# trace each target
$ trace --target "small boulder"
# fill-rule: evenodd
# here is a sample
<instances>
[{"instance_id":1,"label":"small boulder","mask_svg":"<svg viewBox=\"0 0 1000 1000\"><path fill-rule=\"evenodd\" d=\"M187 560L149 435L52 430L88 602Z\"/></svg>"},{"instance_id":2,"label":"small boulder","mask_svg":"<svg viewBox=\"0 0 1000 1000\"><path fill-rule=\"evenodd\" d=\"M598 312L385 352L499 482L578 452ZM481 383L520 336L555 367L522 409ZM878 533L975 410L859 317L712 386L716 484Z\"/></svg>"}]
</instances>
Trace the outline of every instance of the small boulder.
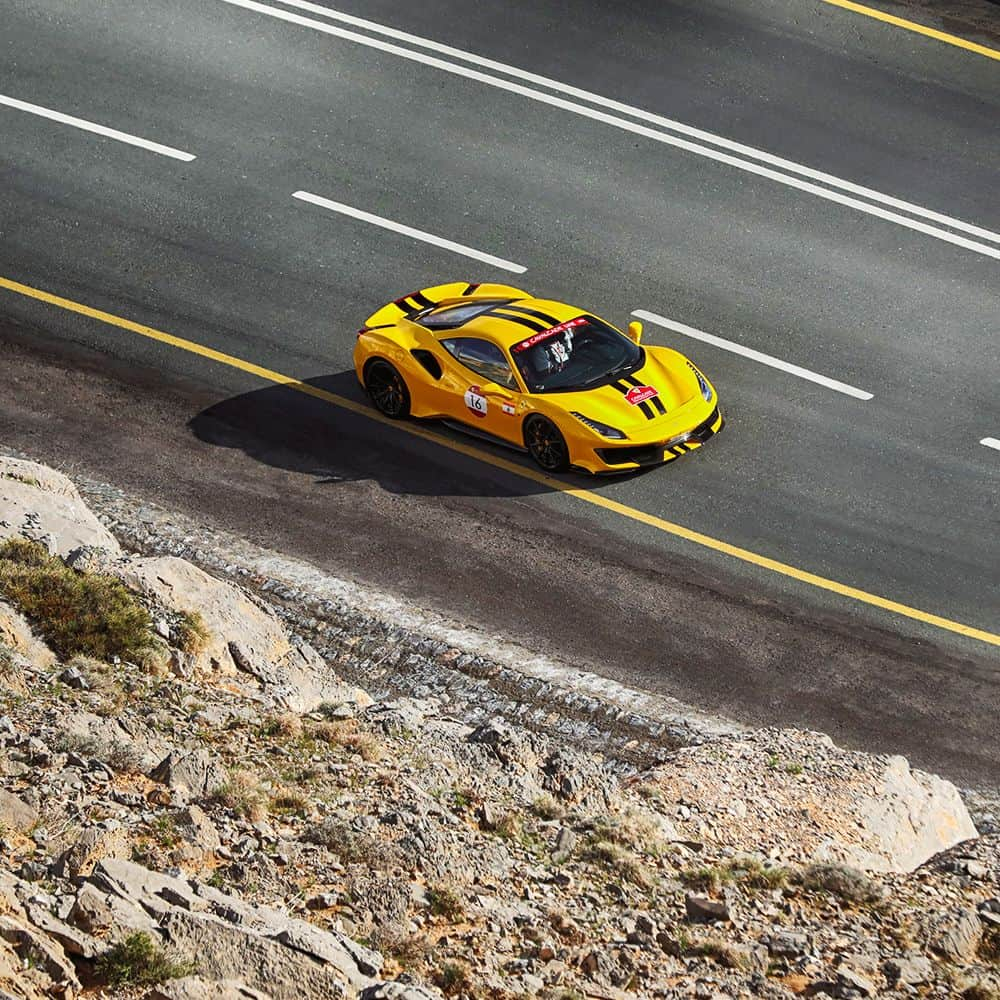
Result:
<instances>
[{"instance_id":1,"label":"small boulder","mask_svg":"<svg viewBox=\"0 0 1000 1000\"><path fill-rule=\"evenodd\" d=\"M64 556L80 546L95 546L116 554L121 552L118 542L88 508L73 483L64 475L38 463L0 456L0 509L4 512L0 528L0 540L18 536L41 542L53 553Z\"/></svg>"},{"instance_id":2,"label":"small boulder","mask_svg":"<svg viewBox=\"0 0 1000 1000\"><path fill-rule=\"evenodd\" d=\"M195 975L191 975L157 985L144 996L143 1000L271 1000L270 995L252 988L238 980L208 980Z\"/></svg>"},{"instance_id":3,"label":"small boulder","mask_svg":"<svg viewBox=\"0 0 1000 1000\"><path fill-rule=\"evenodd\" d=\"M27 659L34 667L46 670L50 669L56 664L56 655L44 643L35 636L27 619L8 603L0 600L0 643Z\"/></svg>"},{"instance_id":4,"label":"small boulder","mask_svg":"<svg viewBox=\"0 0 1000 1000\"><path fill-rule=\"evenodd\" d=\"M0 825L9 830L13 830L20 833L27 833L37 823L39 816L37 809L16 795L0 789Z\"/></svg>"},{"instance_id":5,"label":"small boulder","mask_svg":"<svg viewBox=\"0 0 1000 1000\"><path fill-rule=\"evenodd\" d=\"M967 963L975 960L983 932L982 923L975 909L967 907L959 907L935 915L929 921L926 928L927 945L933 951L950 961L958 963Z\"/></svg>"},{"instance_id":6,"label":"small boulder","mask_svg":"<svg viewBox=\"0 0 1000 1000\"><path fill-rule=\"evenodd\" d=\"M929 982L933 979L933 965L926 956L916 953L891 959L885 963L884 969L886 977L891 984L902 986L916 986Z\"/></svg>"},{"instance_id":7,"label":"small boulder","mask_svg":"<svg viewBox=\"0 0 1000 1000\"><path fill-rule=\"evenodd\" d=\"M214 852L221 846L221 839L213 822L199 806L192 804L175 815L175 825L184 842L174 853L176 861L197 861Z\"/></svg>"},{"instance_id":8,"label":"small boulder","mask_svg":"<svg viewBox=\"0 0 1000 1000\"><path fill-rule=\"evenodd\" d=\"M412 983L390 982L381 982L363 989L359 996L359 1000L440 1000L442 994L429 988Z\"/></svg>"},{"instance_id":9,"label":"small boulder","mask_svg":"<svg viewBox=\"0 0 1000 1000\"><path fill-rule=\"evenodd\" d=\"M202 647L192 654L196 671L204 673L234 674L239 670L266 670L269 665L278 662L290 652L291 645L285 628L276 616L239 588L211 576L187 560L171 556L126 558L116 563L112 570L126 585L157 604L177 614L197 612L201 618L207 635Z\"/></svg>"},{"instance_id":10,"label":"small boulder","mask_svg":"<svg viewBox=\"0 0 1000 1000\"><path fill-rule=\"evenodd\" d=\"M228 774L220 763L206 750L201 748L193 751L173 751L151 772L150 777L166 786L183 798L193 799L206 798L216 792L228 782Z\"/></svg>"},{"instance_id":11,"label":"small boulder","mask_svg":"<svg viewBox=\"0 0 1000 1000\"><path fill-rule=\"evenodd\" d=\"M685 898L685 907L688 919L694 922L700 922L731 921L731 915L727 905L723 902L705 896L689 894Z\"/></svg>"},{"instance_id":12,"label":"small boulder","mask_svg":"<svg viewBox=\"0 0 1000 1000\"><path fill-rule=\"evenodd\" d=\"M62 877L75 878L91 874L97 863L107 858L127 858L130 854L130 845L128 836L125 830L119 827L91 827L83 832L73 845L62 855L57 863L57 874Z\"/></svg>"}]
</instances>

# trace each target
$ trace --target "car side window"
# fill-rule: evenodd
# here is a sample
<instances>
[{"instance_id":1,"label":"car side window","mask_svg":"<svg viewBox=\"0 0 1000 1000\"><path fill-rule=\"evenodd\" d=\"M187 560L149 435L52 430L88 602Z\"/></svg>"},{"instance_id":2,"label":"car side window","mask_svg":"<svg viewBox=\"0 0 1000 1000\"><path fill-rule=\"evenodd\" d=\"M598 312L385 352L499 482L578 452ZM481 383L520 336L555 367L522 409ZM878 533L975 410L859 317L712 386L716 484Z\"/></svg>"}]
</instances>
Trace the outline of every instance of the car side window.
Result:
<instances>
[{"instance_id":1,"label":"car side window","mask_svg":"<svg viewBox=\"0 0 1000 1000\"><path fill-rule=\"evenodd\" d=\"M466 337L445 339L440 341L447 351L463 365L482 377L507 388L516 389L517 383L510 366L503 352L497 345L483 339Z\"/></svg>"}]
</instances>

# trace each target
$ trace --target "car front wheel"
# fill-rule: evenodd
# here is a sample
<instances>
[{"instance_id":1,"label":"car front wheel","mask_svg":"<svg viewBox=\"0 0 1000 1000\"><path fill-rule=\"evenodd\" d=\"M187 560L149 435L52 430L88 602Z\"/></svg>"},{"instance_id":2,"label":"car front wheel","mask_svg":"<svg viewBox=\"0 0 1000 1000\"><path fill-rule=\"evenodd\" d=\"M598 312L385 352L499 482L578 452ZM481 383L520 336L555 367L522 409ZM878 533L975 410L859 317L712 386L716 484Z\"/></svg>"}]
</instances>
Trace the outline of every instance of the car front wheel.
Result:
<instances>
[{"instance_id":1,"label":"car front wheel","mask_svg":"<svg viewBox=\"0 0 1000 1000\"><path fill-rule=\"evenodd\" d=\"M565 440L556 425L546 417L532 415L524 426L524 435L526 447L534 460L546 472L565 472L569 467L569 453Z\"/></svg>"},{"instance_id":2,"label":"car front wheel","mask_svg":"<svg viewBox=\"0 0 1000 1000\"><path fill-rule=\"evenodd\" d=\"M393 419L401 419L407 417L410 411L410 397L406 384L398 370L390 362L380 359L376 359L368 363L364 371L365 388L376 408L385 415Z\"/></svg>"}]
</instances>

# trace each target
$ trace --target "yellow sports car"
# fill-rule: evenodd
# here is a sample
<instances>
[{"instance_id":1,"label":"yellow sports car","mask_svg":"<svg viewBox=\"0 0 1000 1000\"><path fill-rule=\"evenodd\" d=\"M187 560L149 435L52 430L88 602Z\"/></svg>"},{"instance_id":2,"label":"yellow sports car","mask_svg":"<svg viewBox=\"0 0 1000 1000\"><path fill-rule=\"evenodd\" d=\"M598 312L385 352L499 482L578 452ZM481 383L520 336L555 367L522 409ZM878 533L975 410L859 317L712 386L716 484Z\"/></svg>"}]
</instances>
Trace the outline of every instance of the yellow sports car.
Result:
<instances>
[{"instance_id":1,"label":"yellow sports car","mask_svg":"<svg viewBox=\"0 0 1000 1000\"><path fill-rule=\"evenodd\" d=\"M527 450L542 469L553 473L575 468L595 473L616 473L666 462L697 448L723 427L714 387L684 355L664 347L640 347L641 323L629 323L628 336L592 314L560 302L534 298L520 289L498 284L468 284L460 282L433 286L396 300L373 313L359 332L353 358L357 376L376 407L386 416L432 418L460 424L463 429Z\"/></svg>"}]
</instances>

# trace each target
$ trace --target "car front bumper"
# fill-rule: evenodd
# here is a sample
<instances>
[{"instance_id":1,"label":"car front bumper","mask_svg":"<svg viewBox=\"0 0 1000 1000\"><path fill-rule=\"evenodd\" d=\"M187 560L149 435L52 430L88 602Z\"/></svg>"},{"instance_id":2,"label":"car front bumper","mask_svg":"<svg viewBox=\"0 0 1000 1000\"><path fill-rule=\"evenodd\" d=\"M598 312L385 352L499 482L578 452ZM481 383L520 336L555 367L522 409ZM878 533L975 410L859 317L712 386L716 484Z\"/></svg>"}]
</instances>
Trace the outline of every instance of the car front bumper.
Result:
<instances>
[{"instance_id":1,"label":"car front bumper","mask_svg":"<svg viewBox=\"0 0 1000 1000\"><path fill-rule=\"evenodd\" d=\"M594 448L595 461L580 464L596 473L607 473L624 472L669 462L690 451L695 450L722 429L724 421L721 409L717 405L708 417L691 429L661 441Z\"/></svg>"}]
</instances>

